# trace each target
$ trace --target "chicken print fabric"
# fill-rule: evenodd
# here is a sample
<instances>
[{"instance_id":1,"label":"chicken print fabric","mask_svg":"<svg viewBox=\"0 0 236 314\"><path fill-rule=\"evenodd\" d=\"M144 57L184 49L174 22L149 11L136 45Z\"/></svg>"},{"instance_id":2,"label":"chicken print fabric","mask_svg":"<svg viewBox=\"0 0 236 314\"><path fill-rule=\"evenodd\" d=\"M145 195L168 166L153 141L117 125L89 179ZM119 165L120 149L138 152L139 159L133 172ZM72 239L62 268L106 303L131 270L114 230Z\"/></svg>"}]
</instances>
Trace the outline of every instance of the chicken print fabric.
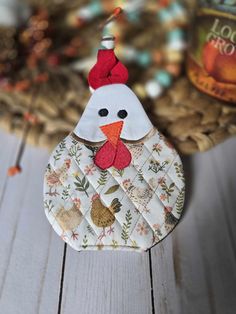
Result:
<instances>
[{"instance_id":1,"label":"chicken print fabric","mask_svg":"<svg viewBox=\"0 0 236 314\"><path fill-rule=\"evenodd\" d=\"M117 83L117 71L125 71L119 63L116 73L115 83L103 83L96 87L75 130L59 143L51 155L45 174L44 183L44 205L47 218L58 235L75 250L120 249L143 251L152 247L170 233L178 222L182 212L184 200L184 177L182 165L180 158L176 151L157 130L153 127L136 95L124 84L124 75L121 75L120 83ZM108 63L106 71L111 74L118 63L113 50L99 50L97 63L90 73L90 82L96 81L97 69L105 54Z\"/></svg>"}]
</instances>

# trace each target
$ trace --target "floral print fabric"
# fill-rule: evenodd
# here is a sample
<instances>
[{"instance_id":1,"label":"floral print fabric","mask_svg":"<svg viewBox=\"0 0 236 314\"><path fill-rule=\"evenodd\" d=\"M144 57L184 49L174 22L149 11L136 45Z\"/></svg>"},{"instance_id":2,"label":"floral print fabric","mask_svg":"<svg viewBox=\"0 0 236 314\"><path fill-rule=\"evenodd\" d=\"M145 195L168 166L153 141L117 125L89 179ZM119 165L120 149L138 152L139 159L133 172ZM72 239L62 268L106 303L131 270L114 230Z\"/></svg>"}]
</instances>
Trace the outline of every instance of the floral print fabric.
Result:
<instances>
[{"instance_id":1,"label":"floral print fabric","mask_svg":"<svg viewBox=\"0 0 236 314\"><path fill-rule=\"evenodd\" d=\"M156 244L170 232L178 222L182 212L184 200L184 177L182 164L180 158L175 150L157 130L153 129L148 136L138 143L125 143L132 155L132 160L130 166L122 170L118 170L112 167L107 170L100 170L93 162L95 153L101 145L89 145L75 139L71 133L56 147L51 156L45 173L44 184L44 204L46 216L54 229L63 240L76 250L113 249L123 249L139 251L146 250Z\"/></svg>"}]
</instances>

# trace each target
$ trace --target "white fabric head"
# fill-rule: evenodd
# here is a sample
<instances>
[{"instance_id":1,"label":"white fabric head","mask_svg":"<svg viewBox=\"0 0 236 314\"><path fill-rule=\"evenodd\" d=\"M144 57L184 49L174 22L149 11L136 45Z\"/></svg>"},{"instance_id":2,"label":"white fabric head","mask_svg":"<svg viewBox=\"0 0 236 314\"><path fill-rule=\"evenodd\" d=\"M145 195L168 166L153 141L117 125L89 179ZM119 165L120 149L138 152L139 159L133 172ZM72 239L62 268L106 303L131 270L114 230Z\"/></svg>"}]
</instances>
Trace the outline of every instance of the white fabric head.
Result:
<instances>
[{"instance_id":1,"label":"white fabric head","mask_svg":"<svg viewBox=\"0 0 236 314\"><path fill-rule=\"evenodd\" d=\"M142 105L136 95L124 84L111 84L99 88L95 90L88 103L83 114L74 131L77 136L91 142L97 142L105 140L106 138L102 131L100 130L100 126L123 120L124 124L121 134L121 138L127 140L139 140L149 133L153 126L145 112ZM126 110L128 114L126 118L123 119L119 118L118 113L121 110ZM107 109L109 113L105 116L101 117L98 113L100 109Z\"/></svg>"}]
</instances>

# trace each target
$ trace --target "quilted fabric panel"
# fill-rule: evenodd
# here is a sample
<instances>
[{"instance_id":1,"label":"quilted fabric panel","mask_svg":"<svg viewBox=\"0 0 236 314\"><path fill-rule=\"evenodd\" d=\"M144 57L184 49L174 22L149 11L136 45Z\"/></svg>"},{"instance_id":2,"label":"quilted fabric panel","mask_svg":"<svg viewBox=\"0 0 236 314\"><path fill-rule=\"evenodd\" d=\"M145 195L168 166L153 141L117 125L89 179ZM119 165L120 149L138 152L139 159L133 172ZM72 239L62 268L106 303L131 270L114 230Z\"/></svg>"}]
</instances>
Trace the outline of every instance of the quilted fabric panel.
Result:
<instances>
[{"instance_id":1,"label":"quilted fabric panel","mask_svg":"<svg viewBox=\"0 0 236 314\"><path fill-rule=\"evenodd\" d=\"M71 135L67 137L56 147L51 156L46 171L44 181L44 205L47 218L57 234L75 250L120 249L144 251L156 244L170 232L178 222L182 212L184 200L184 179L182 163L176 151L157 130L153 129L148 136L138 143L125 143L132 156L132 160L130 166L122 170L118 170L112 167L107 170L101 170L94 163L94 156L100 145L91 146L77 140Z\"/></svg>"}]
</instances>

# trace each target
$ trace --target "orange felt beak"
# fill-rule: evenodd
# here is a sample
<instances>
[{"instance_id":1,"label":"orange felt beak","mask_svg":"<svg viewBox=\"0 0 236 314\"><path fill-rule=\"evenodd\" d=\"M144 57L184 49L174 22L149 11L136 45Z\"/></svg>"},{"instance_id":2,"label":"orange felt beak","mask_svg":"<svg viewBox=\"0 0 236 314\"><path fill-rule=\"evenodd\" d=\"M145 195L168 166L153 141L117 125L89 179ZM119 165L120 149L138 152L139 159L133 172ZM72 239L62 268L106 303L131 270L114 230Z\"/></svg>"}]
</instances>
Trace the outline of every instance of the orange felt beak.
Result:
<instances>
[{"instance_id":1,"label":"orange felt beak","mask_svg":"<svg viewBox=\"0 0 236 314\"><path fill-rule=\"evenodd\" d=\"M101 126L100 128L101 130L107 138L110 143L114 146L116 147L123 127L123 121L119 121L117 122L116 122Z\"/></svg>"}]
</instances>

